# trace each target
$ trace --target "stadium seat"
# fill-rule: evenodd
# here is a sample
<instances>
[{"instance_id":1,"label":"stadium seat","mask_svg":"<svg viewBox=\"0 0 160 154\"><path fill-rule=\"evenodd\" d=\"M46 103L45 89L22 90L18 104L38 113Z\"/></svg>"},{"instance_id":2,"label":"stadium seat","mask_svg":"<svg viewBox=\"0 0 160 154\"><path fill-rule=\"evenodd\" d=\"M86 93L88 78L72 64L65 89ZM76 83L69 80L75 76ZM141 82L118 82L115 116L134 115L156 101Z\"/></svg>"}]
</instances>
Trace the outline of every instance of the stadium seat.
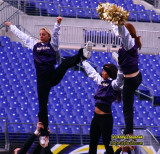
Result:
<instances>
[{"instance_id":1,"label":"stadium seat","mask_svg":"<svg viewBox=\"0 0 160 154\"><path fill-rule=\"evenodd\" d=\"M60 127L60 132L64 134L72 134L72 132L71 128L67 125L62 125L58 126Z\"/></svg>"},{"instance_id":2,"label":"stadium seat","mask_svg":"<svg viewBox=\"0 0 160 154\"><path fill-rule=\"evenodd\" d=\"M5 116L8 122L25 122L29 123L32 122L37 123L38 119L38 109L39 105L37 95L37 84L32 50L22 47L21 43L17 42L11 42L8 37L0 37L0 42L2 42L3 47L0 46L0 58L1 62L0 67L0 86L1 84L0 92L0 116ZM90 124L94 114L94 108L95 102L94 97L95 91L98 86L93 80L89 78L81 71L73 71L73 69L69 69L60 84L51 89L48 105L49 126L52 133L56 133L56 125L51 125L56 123L63 124ZM140 62L139 67L143 75L143 82L149 87L154 89L155 94L159 95L159 82L160 84L159 75L159 56L155 55L140 55ZM158 126L159 122L158 114L160 109L153 107L150 101L146 100L138 100L135 96L134 109L134 126ZM92 55L90 59L93 63L97 64L100 70L102 67L105 62L114 63L111 53L92 51ZM120 104L113 103L112 108L114 119L114 124L119 125L124 125L123 106ZM58 133L73 134L80 134L80 126L77 125L71 126L57 126ZM22 125L17 124L9 126L9 132L13 133L16 132L21 132L30 133L32 130L32 125ZM89 38L91 34L99 36L108 37L107 31L99 32L86 31L86 40L92 38ZM124 3L124 8L137 9L136 5L131 5L133 1L120 0L122 1L113 1L119 4L119 2ZM81 0L79 5L77 1L72 3L72 5L82 6L86 5L87 10L92 5L97 5L98 1L93 4L89 1L83 3ZM61 50L61 54L64 56L71 56L67 52L75 54L79 51L75 50ZM82 128L82 133L88 135L90 126L86 126ZM103 38L98 40L100 42L105 43L109 40ZM4 130L4 125L0 123L0 132ZM56 9L56 7L51 4L45 7ZM147 18L144 17L144 22L149 16L148 11L147 14L143 11ZM84 16L84 9L79 8L80 12ZM136 14L132 19L135 20L139 19ZM152 130L156 135L159 130L157 129ZM63 1L63 7L67 2L68 1ZM114 128L116 134L119 130ZM65 13L69 13L67 9ZM6 44L7 40L10 44ZM111 37L114 39L115 35ZM131 17L132 13L130 13Z\"/></svg>"}]
</instances>

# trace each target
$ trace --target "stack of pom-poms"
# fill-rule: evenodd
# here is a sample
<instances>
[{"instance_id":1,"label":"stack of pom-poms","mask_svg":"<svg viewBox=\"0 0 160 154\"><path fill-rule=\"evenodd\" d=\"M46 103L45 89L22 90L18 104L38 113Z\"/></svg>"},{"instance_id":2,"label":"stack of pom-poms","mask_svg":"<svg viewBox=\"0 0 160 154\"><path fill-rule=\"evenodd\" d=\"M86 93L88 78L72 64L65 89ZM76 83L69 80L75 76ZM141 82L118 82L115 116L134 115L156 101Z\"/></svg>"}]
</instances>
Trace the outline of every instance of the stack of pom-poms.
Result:
<instances>
[{"instance_id":1,"label":"stack of pom-poms","mask_svg":"<svg viewBox=\"0 0 160 154\"><path fill-rule=\"evenodd\" d=\"M120 6L115 5L117 4L105 3L99 3L99 4L96 10L99 14L99 17L103 20L110 22L113 24L117 25L121 25L125 23L124 22L128 20L129 12L129 11L124 10L124 8Z\"/></svg>"}]
</instances>

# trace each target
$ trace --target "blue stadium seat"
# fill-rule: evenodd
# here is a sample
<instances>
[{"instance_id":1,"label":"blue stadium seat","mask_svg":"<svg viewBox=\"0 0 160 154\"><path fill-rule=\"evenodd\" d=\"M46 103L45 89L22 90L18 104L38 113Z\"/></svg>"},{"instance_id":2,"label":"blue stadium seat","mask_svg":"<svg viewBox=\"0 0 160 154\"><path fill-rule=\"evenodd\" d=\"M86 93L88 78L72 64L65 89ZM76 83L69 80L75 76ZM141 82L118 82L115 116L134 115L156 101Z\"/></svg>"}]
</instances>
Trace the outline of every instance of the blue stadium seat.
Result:
<instances>
[{"instance_id":1,"label":"blue stadium seat","mask_svg":"<svg viewBox=\"0 0 160 154\"><path fill-rule=\"evenodd\" d=\"M143 125L143 118L136 116L134 116L134 125L136 126L138 126L141 125L139 126Z\"/></svg>"},{"instance_id":2,"label":"blue stadium seat","mask_svg":"<svg viewBox=\"0 0 160 154\"><path fill-rule=\"evenodd\" d=\"M160 117L159 116L157 117L154 116L154 120L153 118L154 123L158 125L159 126L160 121Z\"/></svg>"},{"instance_id":3,"label":"blue stadium seat","mask_svg":"<svg viewBox=\"0 0 160 154\"><path fill-rule=\"evenodd\" d=\"M65 85L64 90L67 94L73 93L74 95L75 91L74 88L71 86L66 86Z\"/></svg>"},{"instance_id":4,"label":"blue stadium seat","mask_svg":"<svg viewBox=\"0 0 160 154\"><path fill-rule=\"evenodd\" d=\"M133 4L133 0L125 0L123 1L127 4Z\"/></svg>"},{"instance_id":5,"label":"blue stadium seat","mask_svg":"<svg viewBox=\"0 0 160 154\"><path fill-rule=\"evenodd\" d=\"M90 130L90 126L82 126L82 134L87 135L89 135Z\"/></svg>"},{"instance_id":6,"label":"blue stadium seat","mask_svg":"<svg viewBox=\"0 0 160 154\"><path fill-rule=\"evenodd\" d=\"M78 124L78 123L75 116L71 115L70 116L66 116L65 118L69 125L70 124Z\"/></svg>"},{"instance_id":7,"label":"blue stadium seat","mask_svg":"<svg viewBox=\"0 0 160 154\"><path fill-rule=\"evenodd\" d=\"M138 17L136 12L130 12L128 20L131 21L136 21Z\"/></svg>"},{"instance_id":8,"label":"blue stadium seat","mask_svg":"<svg viewBox=\"0 0 160 154\"><path fill-rule=\"evenodd\" d=\"M152 127L154 128L150 128L151 133L156 136L160 136L160 129L156 128Z\"/></svg>"},{"instance_id":9,"label":"blue stadium seat","mask_svg":"<svg viewBox=\"0 0 160 154\"><path fill-rule=\"evenodd\" d=\"M72 113L74 116L78 116L78 117L82 115L83 115L83 110L81 109L73 109Z\"/></svg>"},{"instance_id":10,"label":"blue stadium seat","mask_svg":"<svg viewBox=\"0 0 160 154\"><path fill-rule=\"evenodd\" d=\"M76 125L69 125L69 126L71 129L72 130L72 134L78 134L79 136L80 132L80 127Z\"/></svg>"},{"instance_id":11,"label":"blue stadium seat","mask_svg":"<svg viewBox=\"0 0 160 154\"><path fill-rule=\"evenodd\" d=\"M72 86L70 81L68 81L68 76L67 79L64 79L64 77L61 81L61 85L65 87L68 86Z\"/></svg>"},{"instance_id":12,"label":"blue stadium seat","mask_svg":"<svg viewBox=\"0 0 160 154\"><path fill-rule=\"evenodd\" d=\"M11 42L9 38L9 37L4 36L0 36L0 45L3 46L11 46Z\"/></svg>"},{"instance_id":13,"label":"blue stadium seat","mask_svg":"<svg viewBox=\"0 0 160 154\"><path fill-rule=\"evenodd\" d=\"M106 0L106 2L111 3L115 3L115 0Z\"/></svg>"},{"instance_id":14,"label":"blue stadium seat","mask_svg":"<svg viewBox=\"0 0 160 154\"><path fill-rule=\"evenodd\" d=\"M77 8L76 10L76 14L78 18L86 18L85 10L81 8Z\"/></svg>"},{"instance_id":15,"label":"blue stadium seat","mask_svg":"<svg viewBox=\"0 0 160 154\"><path fill-rule=\"evenodd\" d=\"M49 101L51 104L60 103L60 99L56 97L49 97Z\"/></svg>"},{"instance_id":16,"label":"blue stadium seat","mask_svg":"<svg viewBox=\"0 0 160 154\"><path fill-rule=\"evenodd\" d=\"M75 110L78 110L78 109L82 111L84 110L84 107L83 104L80 103L80 100L74 101L72 102L73 107ZM76 99L75 99L76 100Z\"/></svg>"},{"instance_id":17,"label":"blue stadium seat","mask_svg":"<svg viewBox=\"0 0 160 154\"><path fill-rule=\"evenodd\" d=\"M72 132L71 128L67 125L61 125L59 126L61 133L66 134L72 134Z\"/></svg>"},{"instance_id":18,"label":"blue stadium seat","mask_svg":"<svg viewBox=\"0 0 160 154\"><path fill-rule=\"evenodd\" d=\"M137 11L144 12L146 11L144 6L143 5L135 4Z\"/></svg>"},{"instance_id":19,"label":"blue stadium seat","mask_svg":"<svg viewBox=\"0 0 160 154\"><path fill-rule=\"evenodd\" d=\"M71 100L67 97L63 98L60 98L60 104L64 106L62 107L65 107L65 105L63 105L68 103L71 104L70 101Z\"/></svg>"},{"instance_id":20,"label":"blue stadium seat","mask_svg":"<svg viewBox=\"0 0 160 154\"><path fill-rule=\"evenodd\" d=\"M1 62L0 69L0 82L1 86L0 91L0 115L3 116L3 115L7 117L9 122L33 122L37 123L38 119L37 115L38 113L38 107L37 88L35 71L33 59L33 55L32 50L26 48L22 48L21 43L15 42L10 42L12 43L4 48L0 47L0 58ZM95 101L93 97L95 93L95 90L97 87L96 83L89 78L85 76L83 72L77 71L73 71L69 69L60 84L59 84L51 90L49 100L48 106L49 110L48 114L50 124L57 123L65 124L63 123L74 124L90 124L94 113L94 107ZM140 63L139 67L143 69L143 82L147 84L149 87L154 88L154 93L160 96L158 86L160 81L158 77L159 73L159 56L144 55L140 55ZM158 111L160 110L153 108L150 101L140 101L135 97L134 125L140 126L145 125L156 126L159 124ZM100 52L96 52L92 51L92 61L102 67L104 63L108 62L112 62L110 53ZM112 108L113 112L113 116L115 117L114 124L120 125L124 125L124 118L122 110L122 104L116 104L114 103ZM62 128L58 129L59 133L72 133L79 134L79 126L70 126L66 128ZM31 125L22 125L22 132L31 132ZM20 128L10 126L10 132L16 132L20 131ZM107 37L106 36L108 35L104 32L95 34ZM89 131L88 128L83 128L82 132L85 134ZM78 50L65 50L76 54ZM55 126L51 126L51 130L55 132ZM0 123L0 131L4 130ZM97 61L103 61L100 63ZM5 108L2 111L1 108ZM90 3L89 1L87 5ZM102 42L105 40L101 40ZM64 93L66 94L64 97Z\"/></svg>"},{"instance_id":21,"label":"blue stadium seat","mask_svg":"<svg viewBox=\"0 0 160 154\"><path fill-rule=\"evenodd\" d=\"M150 22L150 19L148 14L144 12L145 13L140 13L138 20L140 22Z\"/></svg>"},{"instance_id":22,"label":"blue stadium seat","mask_svg":"<svg viewBox=\"0 0 160 154\"><path fill-rule=\"evenodd\" d=\"M74 0L76 1L72 1L74 7L81 8L82 7L81 4L81 0Z\"/></svg>"},{"instance_id":23,"label":"blue stadium seat","mask_svg":"<svg viewBox=\"0 0 160 154\"><path fill-rule=\"evenodd\" d=\"M24 124L22 125L24 128L26 133L32 133L34 130L33 125L29 124Z\"/></svg>"},{"instance_id":24,"label":"blue stadium seat","mask_svg":"<svg viewBox=\"0 0 160 154\"><path fill-rule=\"evenodd\" d=\"M0 41L10 41L10 38L6 36L0 36Z\"/></svg>"},{"instance_id":25,"label":"blue stadium seat","mask_svg":"<svg viewBox=\"0 0 160 154\"><path fill-rule=\"evenodd\" d=\"M81 1L82 7L85 8L86 8L85 11L86 9L91 8L91 6L90 1L84 0L85 1Z\"/></svg>"},{"instance_id":26,"label":"blue stadium seat","mask_svg":"<svg viewBox=\"0 0 160 154\"><path fill-rule=\"evenodd\" d=\"M0 107L0 117L7 117L7 115L4 109L5 108ZM1 123L3 121L1 120L0 120ZM1 126L1 125L0 124L0 126Z\"/></svg>"},{"instance_id":27,"label":"blue stadium seat","mask_svg":"<svg viewBox=\"0 0 160 154\"><path fill-rule=\"evenodd\" d=\"M58 134L60 134L60 128L55 125L49 125L49 129L51 133ZM56 129L56 127L57 127L57 128Z\"/></svg>"},{"instance_id":28,"label":"blue stadium seat","mask_svg":"<svg viewBox=\"0 0 160 154\"><path fill-rule=\"evenodd\" d=\"M15 125L16 124L11 124L12 128L13 126L14 132L15 133L25 133L25 129L24 129L23 125L19 124Z\"/></svg>"},{"instance_id":29,"label":"blue stadium seat","mask_svg":"<svg viewBox=\"0 0 160 154\"><path fill-rule=\"evenodd\" d=\"M56 106L55 104L54 108L49 108L48 106L49 114L52 116L56 115L54 114L59 114L60 113L62 108L61 109L62 105Z\"/></svg>"},{"instance_id":30,"label":"blue stadium seat","mask_svg":"<svg viewBox=\"0 0 160 154\"><path fill-rule=\"evenodd\" d=\"M77 114L76 118L79 124L90 124L88 121L86 116L82 115L78 116Z\"/></svg>"},{"instance_id":31,"label":"blue stadium seat","mask_svg":"<svg viewBox=\"0 0 160 154\"><path fill-rule=\"evenodd\" d=\"M16 133L14 131L14 127L9 125L8 128L8 133Z\"/></svg>"},{"instance_id":32,"label":"blue stadium seat","mask_svg":"<svg viewBox=\"0 0 160 154\"><path fill-rule=\"evenodd\" d=\"M7 99L10 104L10 107L14 107L13 108L17 107L17 108L21 107L21 104L18 102L16 97L12 95L8 96L7 95Z\"/></svg>"},{"instance_id":33,"label":"blue stadium seat","mask_svg":"<svg viewBox=\"0 0 160 154\"><path fill-rule=\"evenodd\" d=\"M153 118L148 117L143 120L146 125L149 126L158 126L158 124L153 121Z\"/></svg>"}]
</instances>

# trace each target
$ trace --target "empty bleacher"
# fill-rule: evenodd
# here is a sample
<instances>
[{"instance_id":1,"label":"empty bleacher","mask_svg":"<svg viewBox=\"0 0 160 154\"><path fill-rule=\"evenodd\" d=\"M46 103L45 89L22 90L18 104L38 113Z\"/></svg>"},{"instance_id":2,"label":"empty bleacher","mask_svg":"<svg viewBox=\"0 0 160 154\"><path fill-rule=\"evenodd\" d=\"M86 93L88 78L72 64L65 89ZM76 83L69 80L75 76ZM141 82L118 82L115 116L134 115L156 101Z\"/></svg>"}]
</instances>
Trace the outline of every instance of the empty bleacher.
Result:
<instances>
[{"instance_id":1,"label":"empty bleacher","mask_svg":"<svg viewBox=\"0 0 160 154\"><path fill-rule=\"evenodd\" d=\"M158 46L159 28L156 27L160 21L160 16L156 11L147 9L142 5L136 4L131 0L108 0L106 1L94 0L22 0L5 0L5 5L0 5L0 9L8 8L11 11L10 5L15 7L12 13L16 14L18 11L18 15L14 21L15 16L5 15L4 20L0 20L0 29L4 26L4 22L7 20L18 26L26 32L38 37L39 29L45 22L45 26L53 27L53 22L49 22L57 19L48 17L56 17L59 15L65 17L61 29L61 38L60 47L67 44L70 48L66 49L64 48L59 50L61 56L65 58L77 53L77 47L91 40L97 48L99 45L105 50L97 52L93 50L91 58L88 60L98 71L102 69L104 63L117 63L112 59L111 52L102 52L109 51L108 47L114 45L118 47L121 40L112 33L108 25L98 21L99 18L95 8L97 7L99 2L107 2L114 3L130 11L129 21L133 22L136 21L137 34L141 36L142 43L146 53L151 51L152 54L139 54L139 67L143 76L143 80L142 84L150 88L149 92L144 86L140 86L135 96L134 107L134 128L148 128L159 141L160 137L160 118L159 114L160 108L158 105L160 101L160 55L152 55L159 53L160 46ZM9 33L4 34L8 36L0 36L0 139L0 148L7 145L6 140L7 135L9 135L9 142L21 143L35 130L38 119L38 111L37 84L32 51L26 48ZM90 124L94 111L94 96L97 85L89 78L85 74L79 65L69 69L61 82L57 86L52 88L49 98L48 107L49 126L51 132L50 139L50 143L85 144L89 144L89 134ZM113 134L121 134L120 128L124 127L123 104L122 102L118 104L114 102L112 106L112 110L114 121ZM142 92L151 97L143 96L138 92ZM19 10L14 13L16 7ZM34 16L45 16L39 18ZM147 26L152 28L146 29ZM74 18L82 18L78 20ZM7 29L2 30L7 32ZM75 44L78 46L71 46ZM31 21L34 20L31 25Z\"/></svg>"},{"instance_id":2,"label":"empty bleacher","mask_svg":"<svg viewBox=\"0 0 160 154\"><path fill-rule=\"evenodd\" d=\"M12 123L14 122L19 123L36 123L38 118L37 119L38 107L38 102L36 88L36 79L35 70L32 57L32 50L22 47L21 43L17 42L11 42L8 37L1 36L0 39L0 87L0 117L7 117L7 122ZM60 124L79 124L77 125L89 124L82 128L82 134L89 134L89 125L91 121L93 115L94 109L94 98L93 98L96 88L97 87L93 81L86 76L82 71L78 71L73 69L69 69L61 82L57 86L52 88L50 94L48 106L49 114L49 120L51 124L55 123ZM160 81L159 77L160 57L157 55L144 55L140 54L140 59L139 66L142 73L143 79L143 84L154 90L154 96L160 96ZM134 116L134 124L137 126L158 126L160 122L160 118L158 115L158 111L160 107L153 107L150 100L139 100L135 95ZM111 53L102 52L98 52L92 51L92 56L88 61L95 63L101 70L104 63L116 63L112 58ZM113 103L112 107L114 120L114 125L124 126L124 120L122 110L122 104ZM17 124L16 127L11 123L8 128L8 133L18 133L31 132L32 129L31 125L21 124ZM64 125L58 127L58 133L66 133L73 134L79 131L76 126L68 125L70 126L62 126ZM66 57L66 51L75 54L78 50L64 50L60 49L61 56ZM156 127L155 129L151 127L151 132L156 136L160 136L160 129ZM0 132L4 132L4 126L3 123L0 127ZM114 129L114 133L117 134L119 133L119 129ZM55 128L51 125L50 130L55 132Z\"/></svg>"},{"instance_id":3,"label":"empty bleacher","mask_svg":"<svg viewBox=\"0 0 160 154\"><path fill-rule=\"evenodd\" d=\"M72 18L86 18L99 19L98 13L96 11L96 7L98 6L99 2L107 2L117 4L118 6L122 6L124 9L129 11L130 13L129 17L129 21L148 22L159 23L160 21L160 15L153 10L151 9L145 9L144 5L139 4L135 4L132 0L109 0L105 1L95 0L88 0L90 1L84 0L19 0L21 1L3 0L6 2L21 10L27 14L29 15L38 16L60 16Z\"/></svg>"}]
</instances>

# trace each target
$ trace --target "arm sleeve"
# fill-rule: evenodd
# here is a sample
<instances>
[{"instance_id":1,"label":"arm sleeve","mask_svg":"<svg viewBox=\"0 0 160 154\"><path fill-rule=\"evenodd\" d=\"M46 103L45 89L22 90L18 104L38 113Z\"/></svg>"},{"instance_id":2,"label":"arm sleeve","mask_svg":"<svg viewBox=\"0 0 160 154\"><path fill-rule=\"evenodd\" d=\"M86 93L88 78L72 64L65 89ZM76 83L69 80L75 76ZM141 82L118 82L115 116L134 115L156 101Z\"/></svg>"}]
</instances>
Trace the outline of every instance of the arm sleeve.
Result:
<instances>
[{"instance_id":1,"label":"arm sleeve","mask_svg":"<svg viewBox=\"0 0 160 154\"><path fill-rule=\"evenodd\" d=\"M20 39L21 39L25 46L33 50L33 46L38 42L30 36L24 33L18 29L15 25L11 25L10 28L13 33Z\"/></svg>"},{"instance_id":2,"label":"arm sleeve","mask_svg":"<svg viewBox=\"0 0 160 154\"><path fill-rule=\"evenodd\" d=\"M124 82L123 79L123 72L122 72L119 70L118 69L117 78L114 80L113 80L111 84L114 90L121 90L123 87Z\"/></svg>"},{"instance_id":3,"label":"arm sleeve","mask_svg":"<svg viewBox=\"0 0 160 154\"><path fill-rule=\"evenodd\" d=\"M19 152L18 150L18 154L26 154L29 149L35 140L37 136L34 134L32 134L27 140L24 144L23 146L20 150Z\"/></svg>"},{"instance_id":4,"label":"arm sleeve","mask_svg":"<svg viewBox=\"0 0 160 154\"><path fill-rule=\"evenodd\" d=\"M118 31L122 39L122 42L126 51L131 49L135 44L135 39L131 37L130 33L129 32L125 26L123 25L119 25L118 27Z\"/></svg>"},{"instance_id":5,"label":"arm sleeve","mask_svg":"<svg viewBox=\"0 0 160 154\"><path fill-rule=\"evenodd\" d=\"M103 79L97 71L96 73L96 71L87 61L83 61L83 63L82 61L83 67L86 72L88 76L89 77L93 79L93 81L95 81L99 86L103 80Z\"/></svg>"},{"instance_id":6,"label":"arm sleeve","mask_svg":"<svg viewBox=\"0 0 160 154\"><path fill-rule=\"evenodd\" d=\"M55 51L58 51L59 46L59 42L60 30L60 24L56 23L54 25L53 34L52 32L51 42L50 42L52 46Z\"/></svg>"}]
</instances>

